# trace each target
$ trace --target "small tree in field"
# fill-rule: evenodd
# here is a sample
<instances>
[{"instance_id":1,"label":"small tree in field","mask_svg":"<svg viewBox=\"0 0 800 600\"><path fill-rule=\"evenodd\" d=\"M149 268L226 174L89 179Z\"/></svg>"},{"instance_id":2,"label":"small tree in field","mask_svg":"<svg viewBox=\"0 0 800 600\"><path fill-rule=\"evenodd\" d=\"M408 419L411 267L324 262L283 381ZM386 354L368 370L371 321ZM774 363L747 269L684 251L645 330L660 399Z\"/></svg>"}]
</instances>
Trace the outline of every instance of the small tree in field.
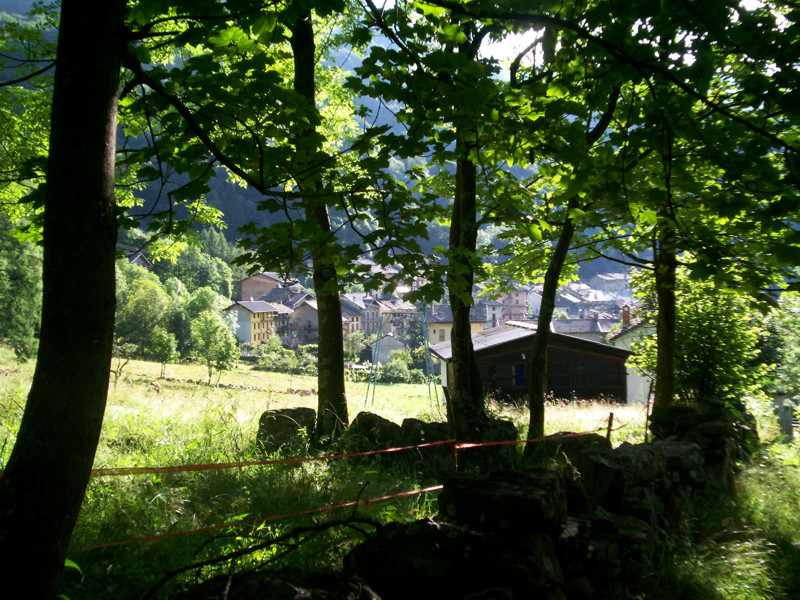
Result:
<instances>
[{"instance_id":1,"label":"small tree in field","mask_svg":"<svg viewBox=\"0 0 800 600\"><path fill-rule=\"evenodd\" d=\"M131 343L114 343L112 351L112 356L113 360L112 365L112 371L114 374L114 385L116 386L123 372L125 367L134 355L137 349L136 345Z\"/></svg>"},{"instance_id":2,"label":"small tree in field","mask_svg":"<svg viewBox=\"0 0 800 600\"><path fill-rule=\"evenodd\" d=\"M193 344L195 354L206 366L208 370L208 384L212 383L214 372L219 374L223 371L232 369L238 356L238 350L235 336L222 316L214 312L204 310L191 324Z\"/></svg>"},{"instance_id":3,"label":"small tree in field","mask_svg":"<svg viewBox=\"0 0 800 600\"><path fill-rule=\"evenodd\" d=\"M175 362L180 355L177 349L177 338L171 333L162 328L158 328L153 332L150 352L154 359L158 361L161 365L161 370L160 377L165 378L166 364Z\"/></svg>"},{"instance_id":4,"label":"small tree in field","mask_svg":"<svg viewBox=\"0 0 800 600\"><path fill-rule=\"evenodd\" d=\"M357 330L347 335L344 340L344 356L346 360L358 361L360 354L367 348L367 341L365 333L361 330Z\"/></svg>"}]
</instances>

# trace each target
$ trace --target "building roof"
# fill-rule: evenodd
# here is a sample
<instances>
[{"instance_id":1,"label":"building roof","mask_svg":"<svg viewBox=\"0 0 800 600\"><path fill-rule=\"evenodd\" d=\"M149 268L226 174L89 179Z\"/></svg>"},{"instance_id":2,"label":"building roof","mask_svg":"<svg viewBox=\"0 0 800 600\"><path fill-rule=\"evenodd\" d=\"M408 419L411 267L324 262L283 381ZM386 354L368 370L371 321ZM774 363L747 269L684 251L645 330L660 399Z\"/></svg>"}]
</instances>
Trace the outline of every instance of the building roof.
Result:
<instances>
[{"instance_id":1,"label":"building roof","mask_svg":"<svg viewBox=\"0 0 800 600\"><path fill-rule=\"evenodd\" d=\"M286 286L291 285L297 283L297 280L284 277L277 272L265 271L255 273L247 278L248 279L260 276L274 281L278 283L282 286Z\"/></svg>"},{"instance_id":2,"label":"building roof","mask_svg":"<svg viewBox=\"0 0 800 600\"><path fill-rule=\"evenodd\" d=\"M611 273L600 273L594 276L600 279L608 281L627 281L629 277L627 273L621 272L613 272Z\"/></svg>"},{"instance_id":3,"label":"building roof","mask_svg":"<svg viewBox=\"0 0 800 600\"><path fill-rule=\"evenodd\" d=\"M278 304L274 304L264 301L236 301L224 310L228 310L238 305L255 314L273 312L282 314L291 313L294 311L293 310L285 306Z\"/></svg>"},{"instance_id":4,"label":"building roof","mask_svg":"<svg viewBox=\"0 0 800 600\"><path fill-rule=\"evenodd\" d=\"M435 304L426 306L425 314L425 318L428 323L453 323L452 307L448 304ZM485 322L488 320L486 308L486 303L480 302L473 305L470 309L470 322Z\"/></svg>"},{"instance_id":5,"label":"building roof","mask_svg":"<svg viewBox=\"0 0 800 600\"><path fill-rule=\"evenodd\" d=\"M142 263L148 268L152 268L153 264L142 250L138 250L136 251L125 251L125 255L128 260L130 264L138 264Z\"/></svg>"},{"instance_id":6,"label":"building roof","mask_svg":"<svg viewBox=\"0 0 800 600\"><path fill-rule=\"evenodd\" d=\"M294 309L301 304L307 298L313 298L312 295L306 292L299 291L299 289L294 287L279 287L271 290L257 299L259 300L274 303L279 303Z\"/></svg>"},{"instance_id":7,"label":"building roof","mask_svg":"<svg viewBox=\"0 0 800 600\"><path fill-rule=\"evenodd\" d=\"M629 322L607 335L607 340L609 343L628 333L636 330L646 325L650 324L650 322L640 316L630 317Z\"/></svg>"},{"instance_id":8,"label":"building roof","mask_svg":"<svg viewBox=\"0 0 800 600\"><path fill-rule=\"evenodd\" d=\"M620 321L617 319L599 319L586 318L582 319L554 319L551 324L551 330L560 333L568 334L587 333L598 333L603 334L608 333L613 325Z\"/></svg>"},{"instance_id":9,"label":"building roof","mask_svg":"<svg viewBox=\"0 0 800 600\"><path fill-rule=\"evenodd\" d=\"M505 326L484 330L472 335L472 340L476 355L510 342L535 336L536 332L535 324L529 324L523 327L519 322L510 321ZM550 333L550 340L557 341L597 352L625 357L629 356L631 352L612 346L568 335L556 333ZM431 346L431 352L444 361L449 361L452 357L451 341L447 341Z\"/></svg>"},{"instance_id":10,"label":"building roof","mask_svg":"<svg viewBox=\"0 0 800 600\"><path fill-rule=\"evenodd\" d=\"M415 312L416 308L414 304L398 298L390 298L386 299L382 299L376 300L383 312Z\"/></svg>"}]
</instances>

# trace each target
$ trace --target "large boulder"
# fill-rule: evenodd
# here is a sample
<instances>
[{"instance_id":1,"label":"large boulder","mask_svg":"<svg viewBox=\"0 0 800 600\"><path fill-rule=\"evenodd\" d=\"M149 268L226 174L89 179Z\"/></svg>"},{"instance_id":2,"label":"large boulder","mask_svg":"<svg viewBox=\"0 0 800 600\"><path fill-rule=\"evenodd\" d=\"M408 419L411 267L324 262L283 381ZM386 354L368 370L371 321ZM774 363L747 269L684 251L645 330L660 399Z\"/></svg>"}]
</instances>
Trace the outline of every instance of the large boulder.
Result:
<instances>
[{"instance_id":1,"label":"large boulder","mask_svg":"<svg viewBox=\"0 0 800 600\"><path fill-rule=\"evenodd\" d=\"M371 412L361 411L342 435L341 442L345 451L352 452L365 452L396 447L400 439L400 426L391 421Z\"/></svg>"},{"instance_id":2,"label":"large boulder","mask_svg":"<svg viewBox=\"0 0 800 600\"><path fill-rule=\"evenodd\" d=\"M510 421L492 418L486 418L481 425L479 432L476 437L465 442L464 446L458 449L457 458L459 470L476 470L483 473L499 470L511 469L517 462L518 458L517 446L518 434L516 426ZM492 442L512 442L511 444L481 445ZM477 446L470 446L471 442Z\"/></svg>"},{"instance_id":3,"label":"large boulder","mask_svg":"<svg viewBox=\"0 0 800 600\"><path fill-rule=\"evenodd\" d=\"M300 407L269 410L263 413L260 418L256 441L257 449L267 453L271 453L285 447L295 448L305 443L313 436L315 426L316 414L313 408Z\"/></svg>"},{"instance_id":4,"label":"large boulder","mask_svg":"<svg viewBox=\"0 0 800 600\"><path fill-rule=\"evenodd\" d=\"M653 524L629 515L609 513L599 506L591 513L569 518L555 545L555 552L563 570L565 581L563 588L568 598L578 600L612 599L634 597L647 568L655 563L657 556L658 529Z\"/></svg>"},{"instance_id":5,"label":"large boulder","mask_svg":"<svg viewBox=\"0 0 800 600\"><path fill-rule=\"evenodd\" d=\"M672 437L682 437L689 430L700 422L700 416L698 411L694 407L681 405L675 406L665 406L655 405L649 418L649 427L655 439L666 439Z\"/></svg>"},{"instance_id":6,"label":"large boulder","mask_svg":"<svg viewBox=\"0 0 800 600\"><path fill-rule=\"evenodd\" d=\"M533 535L518 538L475 532L457 525L426 519L408 524L391 523L379 530L375 536L355 547L345 559L346 570L354 573L364 580L385 600L460 598L503 598L516 599L539 598L564 599L558 587L563 583L563 576L549 536Z\"/></svg>"},{"instance_id":7,"label":"large boulder","mask_svg":"<svg viewBox=\"0 0 800 600\"><path fill-rule=\"evenodd\" d=\"M485 476L454 474L447 478L438 499L440 514L451 520L470 527L478 531L492 532L503 535L510 533L517 535L531 533L547 533L556 534L560 532L567 516L567 504L563 482L558 472L541 469L522 472L500 472Z\"/></svg>"},{"instance_id":8,"label":"large boulder","mask_svg":"<svg viewBox=\"0 0 800 600\"><path fill-rule=\"evenodd\" d=\"M609 439L596 433L582 434L577 434L569 432L560 432L539 441L529 442L526 452L526 464L532 464L544 466L569 464L573 466L580 471L585 453L590 450L601 449L610 450L612 445Z\"/></svg>"},{"instance_id":9,"label":"large boulder","mask_svg":"<svg viewBox=\"0 0 800 600\"><path fill-rule=\"evenodd\" d=\"M453 438L450 425L444 422L427 422L412 418L407 418L402 421L399 439L399 446L405 447L418 446L448 440ZM408 461L421 463L425 471L440 474L452 471L453 457L452 443L414 449L402 452L401 456Z\"/></svg>"}]
</instances>

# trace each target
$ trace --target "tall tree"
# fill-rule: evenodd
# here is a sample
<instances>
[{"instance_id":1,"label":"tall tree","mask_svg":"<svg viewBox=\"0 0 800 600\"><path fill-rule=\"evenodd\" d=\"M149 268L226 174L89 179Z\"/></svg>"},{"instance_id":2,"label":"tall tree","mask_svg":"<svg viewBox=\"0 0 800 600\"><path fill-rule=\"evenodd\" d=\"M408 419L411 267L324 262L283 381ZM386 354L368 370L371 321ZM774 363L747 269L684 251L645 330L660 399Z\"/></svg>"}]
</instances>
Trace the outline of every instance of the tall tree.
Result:
<instances>
[{"instance_id":1,"label":"tall tree","mask_svg":"<svg viewBox=\"0 0 800 600\"><path fill-rule=\"evenodd\" d=\"M238 260L252 270L270 268L287 275L293 271L312 271L320 311L319 436L326 436L348 421L344 383L340 305L338 301L341 274L351 272L353 260L363 251L358 243L343 243L331 225L329 202L345 212L350 229L370 213L365 209L354 209L349 197L358 195L371 185L362 172L369 155L360 160L348 158L349 152L364 153L357 140L348 148L341 139L350 137L347 97L336 91L336 68L321 68L322 53L315 43L310 3L298 2L273 5L247 0L232 2L207 1L205 17L186 2L175 15L164 15L163 21L191 22L193 26L173 38L186 57L180 66L148 65L132 55L128 64L137 76L130 87L136 98L131 103L131 131L144 132L149 145L135 157L145 165L140 171L160 178L172 168L193 178L179 194L207 192L206 182L217 164L224 166L231 178L264 194L259 209L282 214L285 220L267 228L254 222L243 228L247 253ZM331 28L330 17L344 11L340 1L314 5L314 16ZM318 86L322 78L328 78L326 86ZM149 23L162 21L147 15Z\"/></svg>"},{"instance_id":2,"label":"tall tree","mask_svg":"<svg viewBox=\"0 0 800 600\"><path fill-rule=\"evenodd\" d=\"M5 581L21 583L27 597L52 599L56 595L58 578L63 568L69 539L80 509L98 442L107 393L114 325L115 245L117 227L114 182L117 96L122 50L119 38L126 2L115 0L96 5L64 0L61 11L44 201L42 329L36 369L17 440L0 482L0 571ZM86 69L86 57L92 57L92 69Z\"/></svg>"},{"instance_id":3,"label":"tall tree","mask_svg":"<svg viewBox=\"0 0 800 600\"><path fill-rule=\"evenodd\" d=\"M494 176L507 153L520 150L512 132L500 118L503 108L500 99L504 83L497 78L497 62L480 55L481 44L490 36L499 34L497 28L457 17L448 10L412 2L397 3L393 11L384 13L368 0L367 10L372 26L392 43L390 50L376 44L357 72L361 79L353 83L360 94L403 102L397 115L405 130L405 136L389 130L381 139L385 148L394 155L413 160L429 154L436 169L429 171L412 166L404 176L415 185L404 192L401 185L394 189L393 202L409 205L409 215L420 214L423 221L448 220L450 228L448 248L436 248L446 262L417 260L413 267L430 281L427 292L434 298L444 282L453 315L451 377L448 383L454 429L458 439L472 440L480 438L487 422L482 383L472 343L470 315L475 275L481 264L477 251L479 220L486 206L495 202ZM412 262L413 246L407 243L405 260ZM437 202L443 196L448 198L449 206ZM441 197L430 202L430 195ZM407 233L401 225L398 230Z\"/></svg>"},{"instance_id":4,"label":"tall tree","mask_svg":"<svg viewBox=\"0 0 800 600\"><path fill-rule=\"evenodd\" d=\"M335 261L331 259L328 249L323 244L311 253L313 280L317 299L319 332L319 359L318 366L319 402L315 432L330 434L349 424L344 377L343 333L339 283ZM303 206L306 220L315 224L321 237L330 237L332 233L326 193L331 190L322 178L317 158L322 149L314 119L310 118L307 125L298 132L294 143L297 150L295 176L298 188L303 196ZM312 115L316 110L316 77L315 73L316 55L311 10L304 10L298 14L292 28L291 46L293 53L294 75L294 91L307 102L306 114Z\"/></svg>"}]
</instances>

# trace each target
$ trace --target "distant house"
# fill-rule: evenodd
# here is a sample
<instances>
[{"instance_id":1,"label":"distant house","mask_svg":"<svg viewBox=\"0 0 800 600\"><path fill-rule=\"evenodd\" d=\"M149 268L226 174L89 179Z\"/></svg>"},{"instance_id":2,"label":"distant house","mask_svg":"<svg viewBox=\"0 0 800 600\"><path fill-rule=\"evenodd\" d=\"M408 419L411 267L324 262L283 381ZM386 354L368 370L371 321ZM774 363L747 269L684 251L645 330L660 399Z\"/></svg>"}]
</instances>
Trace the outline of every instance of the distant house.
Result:
<instances>
[{"instance_id":1,"label":"distant house","mask_svg":"<svg viewBox=\"0 0 800 600\"><path fill-rule=\"evenodd\" d=\"M616 347L631 351L635 341L639 341L647 337L655 335L656 329L655 324L640 317L632 316L629 306L624 306L621 327L607 334L607 342ZM627 372L629 399L630 403L645 404L650 390L651 378L636 372L629 365Z\"/></svg>"},{"instance_id":2,"label":"distant house","mask_svg":"<svg viewBox=\"0 0 800 600\"><path fill-rule=\"evenodd\" d=\"M272 272L259 272L241 281L241 295L243 300L251 300L260 298L272 290L277 288L286 287L297 282L295 281L285 281L278 273Z\"/></svg>"},{"instance_id":3,"label":"distant house","mask_svg":"<svg viewBox=\"0 0 800 600\"><path fill-rule=\"evenodd\" d=\"M556 319L552 321L551 326L552 331L559 333L593 341L600 343L604 343L607 335L613 326L619 323L619 320L614 318L585 318L571 319Z\"/></svg>"},{"instance_id":4,"label":"distant house","mask_svg":"<svg viewBox=\"0 0 800 600\"><path fill-rule=\"evenodd\" d=\"M451 334L453 323L452 307L448 304L434 304L426 307L425 316L428 340L432 344L451 340ZM479 302L471 306L469 319L471 332L474 334L485 329L491 325L487 318L485 303Z\"/></svg>"},{"instance_id":5,"label":"distant house","mask_svg":"<svg viewBox=\"0 0 800 600\"><path fill-rule=\"evenodd\" d=\"M358 322L362 331L367 335L381 333L385 334L397 332L402 334L405 324L404 315L411 315L416 312L416 308L413 304L394 296L389 296L381 298L376 298L363 294L343 294L342 299L343 314L359 313Z\"/></svg>"},{"instance_id":6,"label":"distant house","mask_svg":"<svg viewBox=\"0 0 800 600\"><path fill-rule=\"evenodd\" d=\"M152 269L153 264L142 250L136 251L126 251L125 255L129 263L144 268L148 270Z\"/></svg>"},{"instance_id":7,"label":"distant house","mask_svg":"<svg viewBox=\"0 0 800 600\"><path fill-rule=\"evenodd\" d=\"M604 292L622 295L629 295L629 274L616 272L614 273L605 273L597 274L589 280L589 285L593 288Z\"/></svg>"},{"instance_id":8,"label":"distant house","mask_svg":"<svg viewBox=\"0 0 800 600\"><path fill-rule=\"evenodd\" d=\"M604 398L627 402L627 385L625 361L631 353L626 350L564 334L550 333L547 354L546 379L546 391L559 399ZM503 396L518 398L528 394L530 357L536 332L534 328L508 324L501 327L489 329L473 334L472 339L481 376L487 390ZM453 374L449 363L453 355L450 341L432 346L431 352L447 364L442 376L442 385L446 388Z\"/></svg>"},{"instance_id":9,"label":"distant house","mask_svg":"<svg viewBox=\"0 0 800 600\"><path fill-rule=\"evenodd\" d=\"M362 330L361 320L363 307L345 297L345 295L342 295L341 304L343 323L343 335L346 336L356 331Z\"/></svg>"},{"instance_id":10,"label":"distant house","mask_svg":"<svg viewBox=\"0 0 800 600\"><path fill-rule=\"evenodd\" d=\"M293 285L289 287L282 287L274 288L256 299L274 303L278 303L293 309L295 309L308 299L314 300L315 296L311 293L303 291L299 286Z\"/></svg>"},{"instance_id":11,"label":"distant house","mask_svg":"<svg viewBox=\"0 0 800 600\"><path fill-rule=\"evenodd\" d=\"M292 326L291 335L296 339L298 344L308 344L317 343L319 340L318 308L316 299L307 298L302 301L294 310L292 314Z\"/></svg>"},{"instance_id":12,"label":"distant house","mask_svg":"<svg viewBox=\"0 0 800 600\"><path fill-rule=\"evenodd\" d=\"M373 361L382 364L389 362L389 353L395 350L404 350L408 348L408 342L391 334L384 334L377 340L369 345L370 347Z\"/></svg>"},{"instance_id":13,"label":"distant house","mask_svg":"<svg viewBox=\"0 0 800 600\"><path fill-rule=\"evenodd\" d=\"M527 296L528 290L521 286L515 285L511 290L503 294L500 300L503 304L502 319L499 324L501 325L510 320L521 320L527 318Z\"/></svg>"},{"instance_id":14,"label":"distant house","mask_svg":"<svg viewBox=\"0 0 800 600\"><path fill-rule=\"evenodd\" d=\"M541 308L543 285L538 283L529 290L526 296L526 302L530 309L531 315L538 318Z\"/></svg>"},{"instance_id":15,"label":"distant house","mask_svg":"<svg viewBox=\"0 0 800 600\"><path fill-rule=\"evenodd\" d=\"M288 332L289 316L293 311L287 307L262 301L236 301L224 310L236 314L237 329L236 334L239 341L256 347L264 343L272 335L286 336Z\"/></svg>"}]
</instances>

